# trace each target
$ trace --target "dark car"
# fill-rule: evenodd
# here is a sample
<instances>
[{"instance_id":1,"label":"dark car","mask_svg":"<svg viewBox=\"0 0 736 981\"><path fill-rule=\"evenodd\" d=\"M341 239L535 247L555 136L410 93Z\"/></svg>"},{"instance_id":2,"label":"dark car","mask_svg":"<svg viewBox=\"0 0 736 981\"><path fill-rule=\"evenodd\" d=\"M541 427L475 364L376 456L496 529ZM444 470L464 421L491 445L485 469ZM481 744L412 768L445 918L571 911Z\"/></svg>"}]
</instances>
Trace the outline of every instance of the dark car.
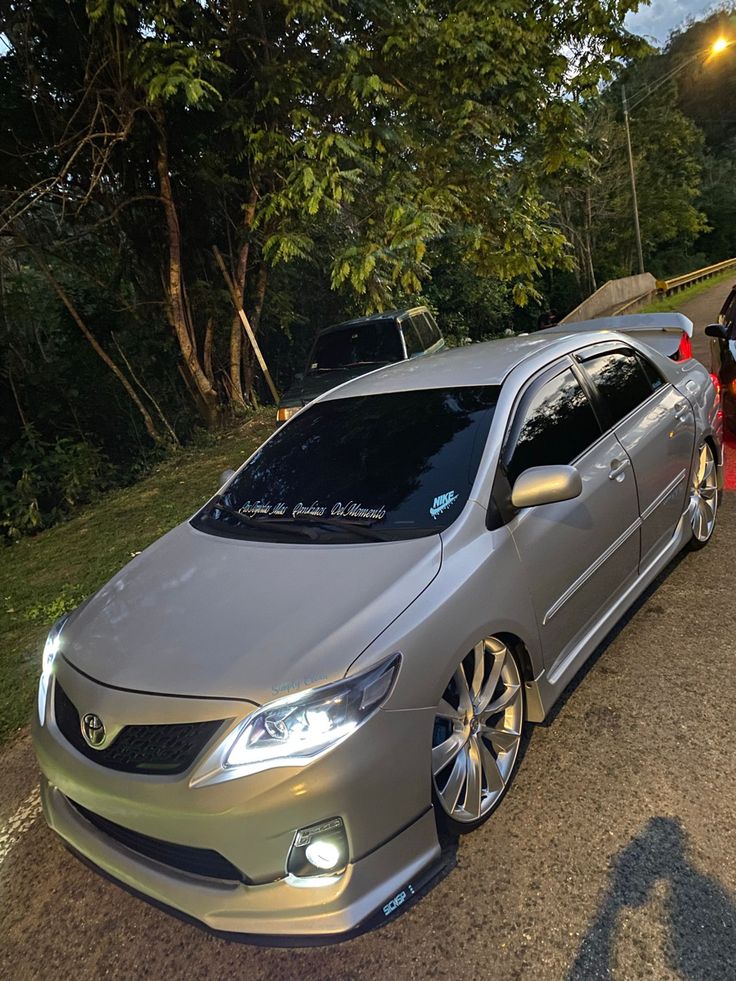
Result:
<instances>
[{"instance_id":1,"label":"dark car","mask_svg":"<svg viewBox=\"0 0 736 981\"><path fill-rule=\"evenodd\" d=\"M304 373L299 375L280 401L277 412L277 421L281 424L314 398L342 383L385 365L440 351L445 347L444 339L430 311L424 305L408 309L388 311L352 320L325 328L318 333L309 355Z\"/></svg>"},{"instance_id":2,"label":"dark car","mask_svg":"<svg viewBox=\"0 0 736 981\"><path fill-rule=\"evenodd\" d=\"M719 382L725 423L732 432L736 433L736 285L731 290L721 309L717 323L705 327L705 334L712 339L710 344L711 354L711 370Z\"/></svg>"}]
</instances>

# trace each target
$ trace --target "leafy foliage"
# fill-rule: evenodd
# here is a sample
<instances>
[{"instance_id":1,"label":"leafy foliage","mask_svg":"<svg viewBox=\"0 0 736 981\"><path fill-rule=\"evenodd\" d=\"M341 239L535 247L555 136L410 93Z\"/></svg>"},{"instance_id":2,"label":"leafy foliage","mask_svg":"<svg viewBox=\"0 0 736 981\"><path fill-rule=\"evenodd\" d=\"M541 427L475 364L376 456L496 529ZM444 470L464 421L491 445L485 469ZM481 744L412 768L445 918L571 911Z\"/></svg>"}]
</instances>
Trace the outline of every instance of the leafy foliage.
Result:
<instances>
[{"instance_id":1,"label":"leafy foliage","mask_svg":"<svg viewBox=\"0 0 736 981\"><path fill-rule=\"evenodd\" d=\"M0 444L7 462L3 496L7 534L24 534L60 517L98 484L91 456L78 490L55 497L49 488L66 486L73 446L106 460L104 480L127 483L172 447L191 438L199 419L214 428L257 405L266 392L212 253L214 245L227 257L235 287L281 388L301 366L315 329L348 316L423 299L431 304L450 340L460 343L534 325L538 311L550 305L571 306L600 280L631 270L633 253L619 86L644 87L703 42L685 32L660 56L626 31L622 21L636 0L462 0L274 0L151 0L16 0L3 17L6 45L0 53L0 119L8 146L0 158L0 371ZM700 135L718 92L704 87L704 105L674 84L658 89L632 116L645 249L654 272L668 271L687 256L728 248L734 237L719 217L720 201L736 201L722 160L726 145L712 128ZM30 431L58 472L54 482L38 460L28 465Z\"/></svg>"},{"instance_id":2,"label":"leafy foliage","mask_svg":"<svg viewBox=\"0 0 736 981\"><path fill-rule=\"evenodd\" d=\"M8 459L0 463L0 529L7 538L16 539L27 533L37 531L57 521L79 505L94 499L108 484L106 462L98 449L88 443L73 441L67 438L57 438L52 444L43 440L29 427L21 441L10 448Z\"/></svg>"}]
</instances>

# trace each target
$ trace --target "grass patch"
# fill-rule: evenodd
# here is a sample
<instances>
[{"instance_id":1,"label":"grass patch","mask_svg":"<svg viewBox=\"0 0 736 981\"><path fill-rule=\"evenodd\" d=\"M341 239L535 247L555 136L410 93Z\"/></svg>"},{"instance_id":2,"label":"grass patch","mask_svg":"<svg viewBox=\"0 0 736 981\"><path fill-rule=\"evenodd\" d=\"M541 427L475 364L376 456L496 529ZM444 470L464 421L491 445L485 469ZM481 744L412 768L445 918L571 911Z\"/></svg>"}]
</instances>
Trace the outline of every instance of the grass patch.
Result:
<instances>
[{"instance_id":1,"label":"grass patch","mask_svg":"<svg viewBox=\"0 0 736 981\"><path fill-rule=\"evenodd\" d=\"M722 272L717 275L689 286L673 295L656 300L637 311L639 313L654 313L678 311L683 304L721 282L727 279L733 279L736 275L736 268L732 268Z\"/></svg>"},{"instance_id":2,"label":"grass patch","mask_svg":"<svg viewBox=\"0 0 736 981\"><path fill-rule=\"evenodd\" d=\"M201 443L169 457L140 483L109 493L98 502L83 509L69 521L7 547L0 546L0 743L28 722L40 666L40 654L45 634L52 622L99 588L134 555L188 516L215 491L221 470L239 465L273 430L273 408L256 412L239 429L205 438Z\"/></svg>"}]
</instances>

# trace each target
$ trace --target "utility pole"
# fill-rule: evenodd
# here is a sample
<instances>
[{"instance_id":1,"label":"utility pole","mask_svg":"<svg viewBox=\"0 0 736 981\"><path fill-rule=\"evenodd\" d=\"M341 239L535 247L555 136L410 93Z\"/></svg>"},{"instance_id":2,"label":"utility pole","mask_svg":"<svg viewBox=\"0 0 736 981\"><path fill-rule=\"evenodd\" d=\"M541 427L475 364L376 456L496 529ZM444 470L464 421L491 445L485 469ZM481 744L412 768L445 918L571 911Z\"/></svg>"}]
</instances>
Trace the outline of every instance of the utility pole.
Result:
<instances>
[{"instance_id":1,"label":"utility pole","mask_svg":"<svg viewBox=\"0 0 736 981\"><path fill-rule=\"evenodd\" d=\"M639 268L639 272L643 274L645 270L643 256L639 217L638 203L634 163L631 140L629 120L629 109L624 85L622 85L622 96L624 118L627 146L633 207L634 225Z\"/></svg>"}]
</instances>

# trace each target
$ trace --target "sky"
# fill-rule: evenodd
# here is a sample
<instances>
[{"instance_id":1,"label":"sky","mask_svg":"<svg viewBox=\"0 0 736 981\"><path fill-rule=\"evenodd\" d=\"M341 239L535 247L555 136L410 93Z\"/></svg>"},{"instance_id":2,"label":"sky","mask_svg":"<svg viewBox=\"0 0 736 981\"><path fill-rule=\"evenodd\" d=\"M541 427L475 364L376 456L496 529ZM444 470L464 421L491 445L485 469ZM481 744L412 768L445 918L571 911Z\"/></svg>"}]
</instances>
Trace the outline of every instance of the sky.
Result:
<instances>
[{"instance_id":1,"label":"sky","mask_svg":"<svg viewBox=\"0 0 736 981\"><path fill-rule=\"evenodd\" d=\"M642 6L637 13L627 15L626 24L628 28L660 46L665 42L671 30L680 26L689 18L702 19L704 15L717 5L710 0L664 0L654 0L647 6Z\"/></svg>"}]
</instances>

